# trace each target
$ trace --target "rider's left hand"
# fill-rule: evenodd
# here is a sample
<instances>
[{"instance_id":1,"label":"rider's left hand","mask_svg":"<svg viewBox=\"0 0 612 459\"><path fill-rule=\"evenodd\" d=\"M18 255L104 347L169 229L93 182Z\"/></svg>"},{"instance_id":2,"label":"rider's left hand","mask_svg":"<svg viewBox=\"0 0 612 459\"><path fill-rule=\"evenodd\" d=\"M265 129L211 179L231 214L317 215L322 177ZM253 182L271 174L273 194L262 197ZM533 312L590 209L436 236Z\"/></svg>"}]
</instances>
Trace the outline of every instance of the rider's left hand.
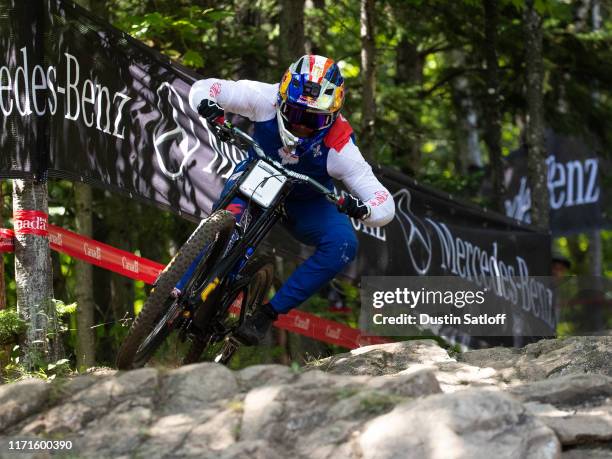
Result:
<instances>
[{"instance_id":1,"label":"rider's left hand","mask_svg":"<svg viewBox=\"0 0 612 459\"><path fill-rule=\"evenodd\" d=\"M370 216L371 209L368 205L356 197L348 194L340 198L338 202L338 211L346 214L352 217L360 220L364 220Z\"/></svg>"}]
</instances>

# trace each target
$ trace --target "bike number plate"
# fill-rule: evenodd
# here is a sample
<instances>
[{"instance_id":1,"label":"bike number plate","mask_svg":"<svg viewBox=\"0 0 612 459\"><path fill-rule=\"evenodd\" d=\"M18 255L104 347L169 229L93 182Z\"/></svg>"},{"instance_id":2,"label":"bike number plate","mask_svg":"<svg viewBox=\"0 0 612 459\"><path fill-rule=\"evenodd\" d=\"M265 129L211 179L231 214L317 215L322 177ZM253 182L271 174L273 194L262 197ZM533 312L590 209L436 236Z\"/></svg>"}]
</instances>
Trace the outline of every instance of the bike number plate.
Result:
<instances>
[{"instance_id":1,"label":"bike number plate","mask_svg":"<svg viewBox=\"0 0 612 459\"><path fill-rule=\"evenodd\" d=\"M259 160L242 183L240 186L240 190L247 198L251 199L264 208L270 207L276 197L280 192L287 179L287 177L274 167L264 161Z\"/></svg>"}]
</instances>

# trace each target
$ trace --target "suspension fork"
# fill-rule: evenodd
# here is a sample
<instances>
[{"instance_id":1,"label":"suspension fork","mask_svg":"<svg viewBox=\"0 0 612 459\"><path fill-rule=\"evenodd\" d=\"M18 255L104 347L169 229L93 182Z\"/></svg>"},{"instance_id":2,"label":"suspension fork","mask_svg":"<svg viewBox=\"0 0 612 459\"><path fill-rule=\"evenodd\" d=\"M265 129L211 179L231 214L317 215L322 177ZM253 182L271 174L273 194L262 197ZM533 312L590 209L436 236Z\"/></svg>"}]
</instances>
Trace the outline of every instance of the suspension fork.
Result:
<instances>
[{"instance_id":1,"label":"suspension fork","mask_svg":"<svg viewBox=\"0 0 612 459\"><path fill-rule=\"evenodd\" d=\"M195 295L188 300L192 311L195 311L193 319L195 324L201 329L211 317L212 312L207 308L203 307L206 303L213 304L220 299L229 282L228 276L245 255L249 248L255 249L260 242L281 217L281 213L277 203L265 211L248 229L243 238L238 240L235 246L231 248L229 254L219 263L214 267L204 283L203 289L198 289Z\"/></svg>"}]
</instances>

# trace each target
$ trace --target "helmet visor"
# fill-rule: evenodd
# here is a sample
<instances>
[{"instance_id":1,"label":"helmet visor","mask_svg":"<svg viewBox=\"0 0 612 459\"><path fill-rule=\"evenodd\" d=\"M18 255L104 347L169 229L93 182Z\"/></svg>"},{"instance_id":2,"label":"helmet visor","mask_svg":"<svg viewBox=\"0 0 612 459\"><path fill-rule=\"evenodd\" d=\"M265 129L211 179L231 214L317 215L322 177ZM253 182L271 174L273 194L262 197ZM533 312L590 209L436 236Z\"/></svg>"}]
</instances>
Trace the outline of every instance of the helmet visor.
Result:
<instances>
[{"instance_id":1,"label":"helmet visor","mask_svg":"<svg viewBox=\"0 0 612 459\"><path fill-rule=\"evenodd\" d=\"M333 117L331 113L327 113L307 111L305 108L285 102L281 106L281 114L284 120L291 125L301 125L309 129L315 130L320 130L330 126L333 120Z\"/></svg>"}]
</instances>

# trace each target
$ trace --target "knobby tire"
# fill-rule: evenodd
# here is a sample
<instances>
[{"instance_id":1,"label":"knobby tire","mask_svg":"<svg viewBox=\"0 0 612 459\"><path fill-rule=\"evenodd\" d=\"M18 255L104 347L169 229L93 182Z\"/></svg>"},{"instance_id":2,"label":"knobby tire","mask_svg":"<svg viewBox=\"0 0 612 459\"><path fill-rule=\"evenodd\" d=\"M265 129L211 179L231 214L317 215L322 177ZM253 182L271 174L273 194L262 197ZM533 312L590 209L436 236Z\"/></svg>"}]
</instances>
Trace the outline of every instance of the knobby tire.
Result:
<instances>
[{"instance_id":1,"label":"knobby tire","mask_svg":"<svg viewBox=\"0 0 612 459\"><path fill-rule=\"evenodd\" d=\"M184 274L206 245L213 242L217 237L224 238L232 231L235 221L233 214L224 210L220 210L203 220L159 276L140 313L134 321L126 338L121 345L117 358L117 368L123 370L141 367L145 365L147 361L169 333L169 330L164 330L165 336L161 339L152 338L154 349L143 350L148 354L138 358L137 354L141 345L154 329L160 319L164 318L163 313L172 304L168 300L174 288Z\"/></svg>"}]
</instances>

